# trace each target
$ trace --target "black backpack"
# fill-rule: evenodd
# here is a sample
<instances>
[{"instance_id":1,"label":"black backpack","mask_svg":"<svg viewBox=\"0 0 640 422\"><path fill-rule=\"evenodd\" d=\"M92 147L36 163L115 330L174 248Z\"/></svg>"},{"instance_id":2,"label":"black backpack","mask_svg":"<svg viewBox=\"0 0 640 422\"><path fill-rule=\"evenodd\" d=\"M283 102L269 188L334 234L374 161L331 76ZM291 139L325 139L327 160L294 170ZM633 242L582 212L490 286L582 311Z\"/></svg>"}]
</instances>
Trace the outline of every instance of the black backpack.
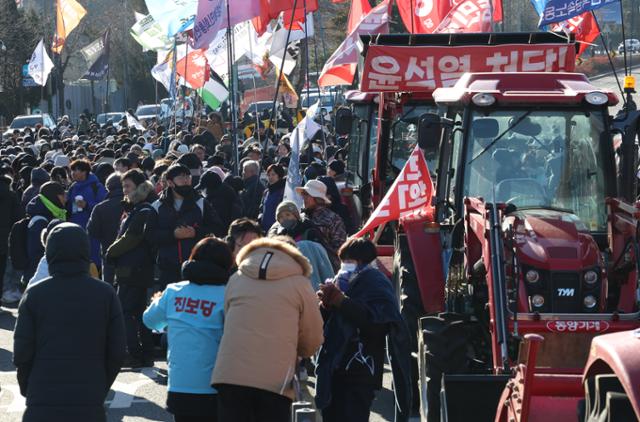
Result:
<instances>
[{"instance_id":1,"label":"black backpack","mask_svg":"<svg viewBox=\"0 0 640 422\"><path fill-rule=\"evenodd\" d=\"M9 254L13 268L22 271L27 269L29 259L28 258L28 249L27 244L29 223L32 221L31 217L26 217L13 224L9 236ZM44 219L46 222L46 218L42 216L35 216L36 219Z\"/></svg>"}]
</instances>

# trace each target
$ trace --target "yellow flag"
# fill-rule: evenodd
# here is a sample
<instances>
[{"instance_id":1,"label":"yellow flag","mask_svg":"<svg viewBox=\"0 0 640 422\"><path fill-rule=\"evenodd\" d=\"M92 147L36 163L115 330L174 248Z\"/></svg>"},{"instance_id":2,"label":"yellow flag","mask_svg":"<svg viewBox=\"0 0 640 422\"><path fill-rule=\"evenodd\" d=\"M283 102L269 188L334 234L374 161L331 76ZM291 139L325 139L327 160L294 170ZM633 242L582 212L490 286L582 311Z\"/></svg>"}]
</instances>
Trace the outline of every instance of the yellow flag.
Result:
<instances>
[{"instance_id":1,"label":"yellow flag","mask_svg":"<svg viewBox=\"0 0 640 422\"><path fill-rule=\"evenodd\" d=\"M52 47L52 51L57 54L61 53L67 37L77 26L82 18L86 15L86 10L79 3L74 0L57 0L56 34L54 36Z\"/></svg>"},{"instance_id":2,"label":"yellow flag","mask_svg":"<svg viewBox=\"0 0 640 422\"><path fill-rule=\"evenodd\" d=\"M281 96L284 100L285 106L288 108L296 108L298 100L298 96L294 88L284 72L278 72L281 79L281 85L280 90Z\"/></svg>"}]
</instances>

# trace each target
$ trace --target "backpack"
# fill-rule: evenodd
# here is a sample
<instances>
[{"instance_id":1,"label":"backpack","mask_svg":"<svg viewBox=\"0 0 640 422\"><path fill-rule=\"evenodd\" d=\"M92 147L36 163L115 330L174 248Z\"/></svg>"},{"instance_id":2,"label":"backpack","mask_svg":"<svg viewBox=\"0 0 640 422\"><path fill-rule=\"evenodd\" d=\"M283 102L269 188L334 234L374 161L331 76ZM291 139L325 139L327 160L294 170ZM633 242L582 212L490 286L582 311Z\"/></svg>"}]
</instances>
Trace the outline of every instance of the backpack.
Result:
<instances>
[{"instance_id":1,"label":"backpack","mask_svg":"<svg viewBox=\"0 0 640 422\"><path fill-rule=\"evenodd\" d=\"M27 269L29 260L28 257L28 230L31 223L42 219L46 221L48 220L42 216L34 216L33 218L27 217L16 222L12 227L9 236L9 254L13 268L23 271Z\"/></svg>"}]
</instances>

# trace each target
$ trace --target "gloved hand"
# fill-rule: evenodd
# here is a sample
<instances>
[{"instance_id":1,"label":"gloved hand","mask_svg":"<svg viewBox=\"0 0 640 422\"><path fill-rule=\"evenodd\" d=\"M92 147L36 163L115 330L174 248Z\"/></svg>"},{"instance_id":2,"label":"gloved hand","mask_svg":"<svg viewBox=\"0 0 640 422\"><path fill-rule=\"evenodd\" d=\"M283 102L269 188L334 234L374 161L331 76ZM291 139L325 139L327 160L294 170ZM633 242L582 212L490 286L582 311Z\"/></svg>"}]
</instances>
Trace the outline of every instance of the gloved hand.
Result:
<instances>
[{"instance_id":1,"label":"gloved hand","mask_svg":"<svg viewBox=\"0 0 640 422\"><path fill-rule=\"evenodd\" d=\"M317 294L324 308L339 307L342 303L345 298L344 294L335 284L331 283L320 284L320 289Z\"/></svg>"}]
</instances>

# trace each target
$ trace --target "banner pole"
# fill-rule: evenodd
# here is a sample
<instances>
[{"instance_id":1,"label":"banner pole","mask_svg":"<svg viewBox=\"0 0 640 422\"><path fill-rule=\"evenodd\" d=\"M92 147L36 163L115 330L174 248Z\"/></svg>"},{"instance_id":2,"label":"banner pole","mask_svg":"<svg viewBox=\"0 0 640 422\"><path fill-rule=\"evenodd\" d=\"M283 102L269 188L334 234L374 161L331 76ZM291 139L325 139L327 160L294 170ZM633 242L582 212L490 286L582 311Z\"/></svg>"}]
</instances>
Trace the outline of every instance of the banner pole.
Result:
<instances>
[{"instance_id":1,"label":"banner pole","mask_svg":"<svg viewBox=\"0 0 640 422\"><path fill-rule=\"evenodd\" d=\"M236 175L240 176L239 157L237 131L237 117L236 90L234 74L234 60L233 29L231 25L230 12L230 0L226 0L227 24L227 52L228 68L229 90L229 105L231 121L231 131L233 151L233 170Z\"/></svg>"}]
</instances>

